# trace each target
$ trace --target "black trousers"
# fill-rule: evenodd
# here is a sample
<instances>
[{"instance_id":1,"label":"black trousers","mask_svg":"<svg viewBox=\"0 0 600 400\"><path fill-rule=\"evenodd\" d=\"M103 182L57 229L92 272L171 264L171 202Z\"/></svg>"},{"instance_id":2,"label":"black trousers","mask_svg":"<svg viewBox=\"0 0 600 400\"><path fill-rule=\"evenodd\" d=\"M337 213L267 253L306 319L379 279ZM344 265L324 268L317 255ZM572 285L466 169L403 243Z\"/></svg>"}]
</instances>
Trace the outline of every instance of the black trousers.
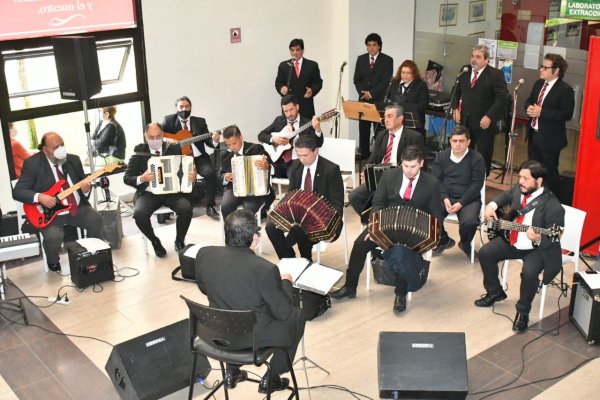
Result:
<instances>
[{"instance_id":1,"label":"black trousers","mask_svg":"<svg viewBox=\"0 0 600 400\"><path fill-rule=\"evenodd\" d=\"M272 164L274 169L274 174L273 176L277 178L286 178L288 177L287 172L292 162L292 160L286 163L281 157L280 159L275 162Z\"/></svg>"},{"instance_id":2,"label":"black trousers","mask_svg":"<svg viewBox=\"0 0 600 400\"><path fill-rule=\"evenodd\" d=\"M499 270L498 263L507 259L522 259L523 263L521 275L520 296L515 309L520 313L528 314L531 310L531 306L539 285L539 274L544 270L544 263L541 254L541 250L536 249L530 250L520 250L510 245L507 241L502 238L496 238L486 244L479 250L479 258L484 278L482 282L487 293L494 294L500 293L503 290L498 276Z\"/></svg>"},{"instance_id":3,"label":"black trousers","mask_svg":"<svg viewBox=\"0 0 600 400\"><path fill-rule=\"evenodd\" d=\"M371 127L373 127L374 135L377 131L380 126L379 123L369 121L359 120L359 146L361 154L361 159L369 158L370 154L371 131Z\"/></svg>"},{"instance_id":4,"label":"black trousers","mask_svg":"<svg viewBox=\"0 0 600 400\"><path fill-rule=\"evenodd\" d=\"M207 207L216 205L215 200L217 185L217 178L216 171L212 164L210 157L200 156L195 158L195 164L198 174L203 177L206 185L205 188L205 195L206 203Z\"/></svg>"},{"instance_id":5,"label":"black trousers","mask_svg":"<svg viewBox=\"0 0 600 400\"><path fill-rule=\"evenodd\" d=\"M486 168L486 176L489 176L490 173L494 147L494 143L496 130L492 128L494 121L492 123L488 129L482 129L479 125L480 121L469 121L467 126L471 134L471 139L470 148L475 149L483 156Z\"/></svg>"},{"instance_id":6,"label":"black trousers","mask_svg":"<svg viewBox=\"0 0 600 400\"><path fill-rule=\"evenodd\" d=\"M226 186L221 202L221 213L224 219L231 213L241 206L255 214L263 203L268 210L275 197L272 189L271 188L270 193L264 196L256 196L236 197L233 192L232 188Z\"/></svg>"},{"instance_id":7,"label":"black trousers","mask_svg":"<svg viewBox=\"0 0 600 400\"><path fill-rule=\"evenodd\" d=\"M560 182L559 165L560 153L562 149L558 148L549 148L545 145L543 149L539 146L539 141L543 140L538 132L533 132L528 143L528 158L531 160L536 160L544 164L548 171L545 184L556 196L560 196Z\"/></svg>"},{"instance_id":8,"label":"black trousers","mask_svg":"<svg viewBox=\"0 0 600 400\"><path fill-rule=\"evenodd\" d=\"M481 208L481 202L477 201L474 201L462 207L457 214L459 225L459 231L460 241L465 245L470 245L470 244L474 237L480 222L479 219ZM441 243L446 243L449 238L442 222L441 227ZM446 218L448 214L444 207L444 212L443 217ZM457 201L451 200L451 203L453 204Z\"/></svg>"},{"instance_id":9,"label":"black trousers","mask_svg":"<svg viewBox=\"0 0 600 400\"><path fill-rule=\"evenodd\" d=\"M370 198L373 196L374 192L368 190L365 183L363 183L351 191L348 196L349 201L352 207L356 212L360 216L361 216Z\"/></svg>"},{"instance_id":10,"label":"black trousers","mask_svg":"<svg viewBox=\"0 0 600 400\"><path fill-rule=\"evenodd\" d=\"M40 230L43 236L43 244L47 259L48 264L54 264L59 262L59 251L64 239L64 225L74 226L85 229L87 237L99 238L103 238L104 234L103 221L99 213L88 204L80 205L78 207L78 211L76 216L72 216L68 214L57 216L52 223L45 228Z\"/></svg>"},{"instance_id":11,"label":"black trousers","mask_svg":"<svg viewBox=\"0 0 600 400\"><path fill-rule=\"evenodd\" d=\"M189 196L177 193L171 194L156 195L147 191L144 192L135 199L134 218L136 224L142 233L151 241L156 241L157 238L152 227L150 218L154 212L162 206L166 206L172 209L177 215L176 228L176 240L185 242L185 238L191 222L193 209L190 201Z\"/></svg>"},{"instance_id":12,"label":"black trousers","mask_svg":"<svg viewBox=\"0 0 600 400\"><path fill-rule=\"evenodd\" d=\"M299 226L294 226L290 232L286 236L283 231L276 228L275 224L269 221L266 226L266 232L276 252L279 259L286 258L295 258L296 256L293 246L297 244L300 252L300 256L309 260L312 261L312 251L313 243Z\"/></svg>"},{"instance_id":13,"label":"black trousers","mask_svg":"<svg viewBox=\"0 0 600 400\"><path fill-rule=\"evenodd\" d=\"M366 259L368 253L375 249L377 246L372 240L364 240L368 233L368 229L364 229L355 241L350 255L348 268L346 274L346 279L345 286L351 289L355 289L358 285L359 277L364 267Z\"/></svg>"}]
</instances>

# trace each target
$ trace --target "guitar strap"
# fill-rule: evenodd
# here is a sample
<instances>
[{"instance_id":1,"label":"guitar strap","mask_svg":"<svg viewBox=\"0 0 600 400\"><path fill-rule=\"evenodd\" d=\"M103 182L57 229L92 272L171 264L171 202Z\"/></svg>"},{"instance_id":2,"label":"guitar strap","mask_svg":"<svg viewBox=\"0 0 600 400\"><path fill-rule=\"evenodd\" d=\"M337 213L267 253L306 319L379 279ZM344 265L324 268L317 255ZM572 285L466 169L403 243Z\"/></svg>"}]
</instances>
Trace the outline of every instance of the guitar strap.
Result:
<instances>
[{"instance_id":1,"label":"guitar strap","mask_svg":"<svg viewBox=\"0 0 600 400\"><path fill-rule=\"evenodd\" d=\"M544 191L541 195L537 197L528 204L525 207L518 211L518 215L521 216L526 214L537 207L538 206L542 204L547 200L548 196L548 192Z\"/></svg>"}]
</instances>

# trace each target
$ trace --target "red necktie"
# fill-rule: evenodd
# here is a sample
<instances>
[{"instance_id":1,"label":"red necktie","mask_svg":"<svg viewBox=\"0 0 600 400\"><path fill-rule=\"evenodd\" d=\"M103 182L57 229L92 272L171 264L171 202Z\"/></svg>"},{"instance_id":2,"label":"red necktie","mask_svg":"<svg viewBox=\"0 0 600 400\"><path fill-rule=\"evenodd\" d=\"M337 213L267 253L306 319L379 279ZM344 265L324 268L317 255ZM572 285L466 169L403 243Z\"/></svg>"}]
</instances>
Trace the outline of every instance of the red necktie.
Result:
<instances>
[{"instance_id":1,"label":"red necktie","mask_svg":"<svg viewBox=\"0 0 600 400\"><path fill-rule=\"evenodd\" d=\"M300 72L299 62L297 59L295 62L295 70L297 78L299 78Z\"/></svg>"},{"instance_id":2,"label":"red necktie","mask_svg":"<svg viewBox=\"0 0 600 400\"><path fill-rule=\"evenodd\" d=\"M414 178L409 178L409 182L407 187L403 195L403 200L406 201L410 201L412 192Z\"/></svg>"},{"instance_id":3,"label":"red necktie","mask_svg":"<svg viewBox=\"0 0 600 400\"><path fill-rule=\"evenodd\" d=\"M509 241L511 246L514 246L517 241L519 231L512 231L510 232ZM521 209L522 209L527 205L527 201L531 196L531 194L526 194L525 196L524 194L521 204ZM518 224L522 224L523 220L524 222L525 215L521 215L516 218L515 222Z\"/></svg>"},{"instance_id":4,"label":"red necktie","mask_svg":"<svg viewBox=\"0 0 600 400\"><path fill-rule=\"evenodd\" d=\"M312 192L313 188L312 187L312 183L311 172L310 168L307 167L307 170L304 181L304 190L307 191Z\"/></svg>"},{"instance_id":5,"label":"red necktie","mask_svg":"<svg viewBox=\"0 0 600 400\"><path fill-rule=\"evenodd\" d=\"M155 151L155 156L160 156L160 151Z\"/></svg>"},{"instance_id":6,"label":"red necktie","mask_svg":"<svg viewBox=\"0 0 600 400\"><path fill-rule=\"evenodd\" d=\"M474 75L472 79L470 84L472 89L475 85L478 77L478 71L474 71Z\"/></svg>"},{"instance_id":7,"label":"red necktie","mask_svg":"<svg viewBox=\"0 0 600 400\"><path fill-rule=\"evenodd\" d=\"M183 130L187 130L186 131L188 130L187 120L183 120L182 123Z\"/></svg>"},{"instance_id":8,"label":"red necktie","mask_svg":"<svg viewBox=\"0 0 600 400\"><path fill-rule=\"evenodd\" d=\"M75 216L77 213L77 203L74 195L73 193L66 197L67 203L72 204L72 206L69 211L70 216ZM70 186L67 179L63 173L62 173L58 167L58 165L54 164L56 170L58 179L63 181L62 187L63 191L68 189L71 187Z\"/></svg>"},{"instance_id":9,"label":"red necktie","mask_svg":"<svg viewBox=\"0 0 600 400\"><path fill-rule=\"evenodd\" d=\"M383 163L390 163L391 159L392 152L393 148L393 144L395 136L393 133L390 133L389 136L389 140L385 153Z\"/></svg>"},{"instance_id":10,"label":"red necktie","mask_svg":"<svg viewBox=\"0 0 600 400\"><path fill-rule=\"evenodd\" d=\"M369 65L370 70L373 70L374 68L375 60L374 56L371 56L370 59L370 67Z\"/></svg>"},{"instance_id":11,"label":"red necktie","mask_svg":"<svg viewBox=\"0 0 600 400\"><path fill-rule=\"evenodd\" d=\"M544 95L548 84L545 82L541 89L536 103L534 104L541 106L544 99ZM533 127L537 125L537 123L538 117L533 117L531 122L531 126Z\"/></svg>"}]
</instances>

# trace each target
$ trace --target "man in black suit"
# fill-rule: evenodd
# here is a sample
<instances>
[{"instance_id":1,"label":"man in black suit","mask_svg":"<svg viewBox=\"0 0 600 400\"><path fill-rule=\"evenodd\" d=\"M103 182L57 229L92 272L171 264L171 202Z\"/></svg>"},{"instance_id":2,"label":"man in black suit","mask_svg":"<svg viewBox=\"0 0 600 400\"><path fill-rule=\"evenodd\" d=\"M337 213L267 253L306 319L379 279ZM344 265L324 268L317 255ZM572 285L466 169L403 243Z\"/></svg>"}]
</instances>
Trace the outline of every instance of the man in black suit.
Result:
<instances>
[{"instance_id":1,"label":"man in black suit","mask_svg":"<svg viewBox=\"0 0 600 400\"><path fill-rule=\"evenodd\" d=\"M146 126L145 138L147 143L138 144L134 149L134 153L130 158L124 176L124 183L137 189L134 198L135 205L133 217L139 229L151 242L157 257L164 257L167 253L160 240L155 234L150 219L153 213L162 206L166 206L172 209L177 215L176 230L176 236L174 246L177 252L185 246L185 238L190 225L193 211L189 195L181 193L155 194L150 191L149 182L154 181L154 174L147 167L148 160L153 156L160 156L181 155L180 145L163 142L163 131L161 125L157 123L151 123ZM189 179L194 182L196 178L196 171L195 166L190 174Z\"/></svg>"},{"instance_id":2,"label":"man in black suit","mask_svg":"<svg viewBox=\"0 0 600 400\"><path fill-rule=\"evenodd\" d=\"M275 86L278 94L282 96L289 94L295 94L300 108L300 113L304 118L312 119L315 114L314 103L314 98L320 91L322 87L323 81L320 75L318 63L303 57L304 49L304 43L302 39L293 39L289 45L289 49L292 59L283 61L279 64L277 76L275 82Z\"/></svg>"},{"instance_id":3,"label":"man in black suit","mask_svg":"<svg viewBox=\"0 0 600 400\"><path fill-rule=\"evenodd\" d=\"M377 133L374 147L368 161L369 164L378 164L385 163L400 164L403 150L410 145L414 145L424 148L425 143L422 135L417 131L403 127L404 115L404 107L400 105L392 105L385 108L384 119L386 129ZM349 202L365 223L368 216L368 212L365 213L365 209L374 193L367 189L366 184L364 183L349 192Z\"/></svg>"},{"instance_id":4,"label":"man in black suit","mask_svg":"<svg viewBox=\"0 0 600 400\"><path fill-rule=\"evenodd\" d=\"M292 277L288 274L281 275L276 265L256 255L254 251L260 240L259 228L252 212L248 210L236 210L225 219L225 247L209 246L199 250L196 257L196 280L200 289L208 298L210 307L232 310L251 310L255 312L257 320L255 329L259 347L286 347L291 360L294 359L298 344L304 333L305 320L300 309L293 306L293 296ZM279 350L271 358L271 378L270 387L272 391L285 389L290 381L278 375L289 371L285 353ZM241 371L238 365L228 364L225 379L225 386L230 389L248 377L246 371ZM259 388L259 393L266 393L268 386L268 374L262 378Z\"/></svg>"},{"instance_id":5,"label":"man in black suit","mask_svg":"<svg viewBox=\"0 0 600 400\"><path fill-rule=\"evenodd\" d=\"M437 155L433 165L432 174L440 181L442 188L441 197L444 207L443 218L450 214L456 214L459 222L459 248L470 258L472 241L479 225L480 213L482 202L486 200L481 198L481 191L485 178L485 162L482 156L475 150L469 149L470 137L468 129L461 125L456 125L450 135L450 148L442 151ZM455 241L448 236L447 232L441 223L441 238L437 247L434 251L434 255L439 255L445 250L454 246Z\"/></svg>"},{"instance_id":6,"label":"man in black suit","mask_svg":"<svg viewBox=\"0 0 600 400\"><path fill-rule=\"evenodd\" d=\"M324 197L342 218L343 214L344 197L343 182L339 166L319 155L316 139L310 136L301 136L296 143L296 150L299 158L293 162L289 171L290 182L289 191L300 189L314 192ZM295 253L292 246L297 243L301 257L312 261L312 248L314 244L300 227L296 226L288 233L287 238L270 220L266 226L266 232L279 258L295 258ZM337 239L342 228L341 224L333 240Z\"/></svg>"},{"instance_id":7,"label":"man in black suit","mask_svg":"<svg viewBox=\"0 0 600 400\"><path fill-rule=\"evenodd\" d=\"M498 219L496 209L510 205L512 210L525 213L516 219L516 223L531 226L526 232L512 231L509 242L502 237L498 237L485 244L479 252L479 258L484 277L483 282L486 294L474 302L477 307L488 307L507 298L498 278L498 262L509 259L522 259L523 263L521 275L520 296L516 306L517 313L513 325L513 330L520 333L528 329L529 314L539 283L539 275L543 270L543 284L549 284L562 268L562 259L560 242L535 232L531 227L548 228L555 226L564 226L564 218L565 212L558 199L545 186L547 170L539 161L529 160L521 165L519 173L519 183L509 190L500 194L485 207L485 220Z\"/></svg>"},{"instance_id":8,"label":"man in black suit","mask_svg":"<svg viewBox=\"0 0 600 400\"><path fill-rule=\"evenodd\" d=\"M207 215L214 218L218 217L218 214L214 207L217 185L217 178L215 169L212 164L210 156L219 146L220 138L219 133L214 133L211 137L204 140L195 142L192 146L195 164L198 173L204 178L205 182L206 211ZM186 96L182 96L176 100L176 114L166 115L161 125L164 131L174 134L182 130L190 131L193 136L197 136L209 133L205 118L191 116L191 110L192 104L190 99Z\"/></svg>"},{"instance_id":9,"label":"man in black suit","mask_svg":"<svg viewBox=\"0 0 600 400\"><path fill-rule=\"evenodd\" d=\"M367 47L367 53L358 56L356 63L354 77L353 79L360 101L376 104L383 102L388 86L393 74L393 59L389 56L381 52L382 44L381 37L375 33L370 33L365 40L365 44ZM363 160L370 157L370 145L371 125L376 133L378 128L378 123L360 120L359 123L359 146ZM379 104L377 108L382 108Z\"/></svg>"},{"instance_id":10,"label":"man in black suit","mask_svg":"<svg viewBox=\"0 0 600 400\"><path fill-rule=\"evenodd\" d=\"M261 145L256 144L244 141L242 134L237 126L233 125L224 129L223 133L224 141L229 150L222 158L222 168L223 178L226 186L221 203L221 212L224 218L235 210L240 206L253 212L256 213L264 203L267 209L274 199L272 188L267 195L261 196L252 196L238 197L234 195L233 188L233 181L234 177L231 166L231 161L234 157L241 156L249 156L262 155L263 159L255 162L256 166L260 169L265 171L270 169L270 160L267 153Z\"/></svg>"},{"instance_id":11,"label":"man in black suit","mask_svg":"<svg viewBox=\"0 0 600 400\"><path fill-rule=\"evenodd\" d=\"M317 147L322 147L324 139L320 127L320 121L316 118L309 119L299 113L299 105L296 97L292 94L287 94L281 100L281 107L284 114L275 118L273 122L259 133L258 138L260 142L273 146L273 154L270 154L273 165L275 171L274 176L280 178L288 178L287 171L292 161L298 158L295 147L284 151L282 154L276 153L278 146L286 146L291 143L293 147L298 137L309 136L315 137L316 141ZM307 125L307 124L312 123L302 131L296 134L300 127Z\"/></svg>"},{"instance_id":12,"label":"man in black suit","mask_svg":"<svg viewBox=\"0 0 600 400\"><path fill-rule=\"evenodd\" d=\"M374 196L372 212L395 206L408 206L416 208L431 215L441 221L442 215L442 204L440 200L440 182L434 177L421 170L424 162L423 150L417 146L408 146L402 153L401 167L384 172ZM340 289L331 293L331 297L339 299L346 297L355 298L360 274L362 272L367 254L376 249L377 245L370 238L369 232L366 228L355 241L351 253L344 286ZM400 312L406 310L406 299L408 284L406 276L396 270L396 286L393 310ZM404 246L396 246L401 248L404 258L414 260L417 255L416 265L408 265L404 268L421 268L422 258Z\"/></svg>"},{"instance_id":13,"label":"man in black suit","mask_svg":"<svg viewBox=\"0 0 600 400\"><path fill-rule=\"evenodd\" d=\"M540 79L534 83L530 96L525 102L526 112L531 119L528 129L528 155L529 159L537 160L543 163L548 171L546 186L556 195L560 195L560 189L559 160L561 149L567 146L566 122L572 118L574 109L574 92L572 87L563 80L568 64L561 55L549 53L545 55L540 70Z\"/></svg>"},{"instance_id":14,"label":"man in black suit","mask_svg":"<svg viewBox=\"0 0 600 400\"><path fill-rule=\"evenodd\" d=\"M68 197L63 201L71 205L71 210L58 214L50 224L40 230L44 237L43 244L46 253L48 268L53 271L61 271L59 251L63 241L65 225L75 226L85 229L87 237L102 238L103 234L103 221L100 215L92 208L87 199L90 195L91 183L86 177L81 161L77 155L67 154L62 137L58 133L50 132L44 134L38 147L40 152L26 159L23 165L22 173L13 191L13 198L23 203L31 204L38 203L49 209L56 205L56 198L43 193L50 189L57 181L66 179L66 183L62 185L63 190L81 181L81 188Z\"/></svg>"},{"instance_id":15,"label":"man in black suit","mask_svg":"<svg viewBox=\"0 0 600 400\"><path fill-rule=\"evenodd\" d=\"M452 104L454 121L468 128L471 135L471 148L477 147L478 152L483 156L486 163L486 176L490 174L494 143L494 137L497 132L497 122L506 116L509 99L509 95L503 72L489 65L489 49L484 45L479 44L473 47L470 60L470 71L460 74Z\"/></svg>"}]
</instances>

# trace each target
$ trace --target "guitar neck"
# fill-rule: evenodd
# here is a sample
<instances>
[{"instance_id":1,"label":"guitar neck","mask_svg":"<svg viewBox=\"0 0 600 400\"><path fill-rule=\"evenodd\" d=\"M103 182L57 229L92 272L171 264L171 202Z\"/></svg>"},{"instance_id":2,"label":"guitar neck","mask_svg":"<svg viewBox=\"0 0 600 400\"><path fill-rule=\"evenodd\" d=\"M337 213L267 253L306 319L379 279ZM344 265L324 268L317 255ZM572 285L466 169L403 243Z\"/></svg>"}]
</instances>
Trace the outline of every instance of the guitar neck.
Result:
<instances>
[{"instance_id":1,"label":"guitar neck","mask_svg":"<svg viewBox=\"0 0 600 400\"><path fill-rule=\"evenodd\" d=\"M521 224L509 221L500 220L501 229L505 230L522 232L526 232L531 227L535 233L547 236L551 236L552 232L548 229Z\"/></svg>"},{"instance_id":2,"label":"guitar neck","mask_svg":"<svg viewBox=\"0 0 600 400\"><path fill-rule=\"evenodd\" d=\"M179 144L182 146L190 144L199 141L205 140L209 138L214 134L218 133L220 134L224 128L219 130L212 132L200 135L201 136L194 136L190 138L181 140L180 139Z\"/></svg>"},{"instance_id":3,"label":"guitar neck","mask_svg":"<svg viewBox=\"0 0 600 400\"><path fill-rule=\"evenodd\" d=\"M64 190L58 194L57 195L58 199L62 201L72 194L76 191L79 190L83 181L89 179L90 181L102 175L106 172L106 168L97 171L89 175L86 179L82 180L75 184L69 187L68 189Z\"/></svg>"}]
</instances>

